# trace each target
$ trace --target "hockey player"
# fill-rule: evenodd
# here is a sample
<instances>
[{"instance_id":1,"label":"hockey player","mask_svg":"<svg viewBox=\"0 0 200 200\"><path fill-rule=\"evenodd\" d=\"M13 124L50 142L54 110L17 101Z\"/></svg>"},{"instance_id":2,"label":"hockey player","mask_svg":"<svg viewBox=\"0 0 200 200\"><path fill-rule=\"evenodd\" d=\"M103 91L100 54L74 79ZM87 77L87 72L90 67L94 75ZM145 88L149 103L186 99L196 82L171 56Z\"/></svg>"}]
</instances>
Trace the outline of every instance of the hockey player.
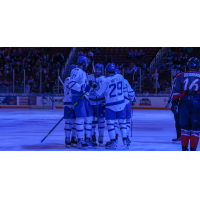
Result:
<instances>
[{"instance_id":1,"label":"hockey player","mask_svg":"<svg viewBox=\"0 0 200 200\"><path fill-rule=\"evenodd\" d=\"M93 117L94 115L92 126L92 130L91 141L94 143L96 143L96 136L95 134L96 124L98 124L99 137L98 138L99 145L102 145L103 143L104 132L105 126L105 106L102 104L105 104L105 99L104 95L98 96L97 96L93 90L90 92L89 99L93 109ZM98 63L98 64L95 65L95 70L94 75L91 75L90 78L89 82L91 86L98 83L101 79L102 82L105 78L103 75L104 70L104 66L103 65Z\"/></svg>"},{"instance_id":2,"label":"hockey player","mask_svg":"<svg viewBox=\"0 0 200 200\"><path fill-rule=\"evenodd\" d=\"M70 109L72 106L71 91L68 87L68 85L70 81L70 77L68 77L65 79L64 86L64 96L65 94L64 101L64 107L65 125L65 141L66 147L75 146L77 145L76 136L75 124L74 123L76 118L74 110L73 110L67 114L67 113ZM77 65L71 65L69 69L70 72L74 69L78 67ZM72 133L72 138L71 135L71 131Z\"/></svg>"},{"instance_id":3,"label":"hockey player","mask_svg":"<svg viewBox=\"0 0 200 200\"><path fill-rule=\"evenodd\" d=\"M125 91L126 89L125 95L126 111L126 115L127 131L127 140L130 144L131 142L129 138L130 130L131 117L132 119L131 112L131 104L135 103L136 101L135 93L131 87L127 79L124 79L125 87L126 88Z\"/></svg>"},{"instance_id":4,"label":"hockey player","mask_svg":"<svg viewBox=\"0 0 200 200\"><path fill-rule=\"evenodd\" d=\"M190 58L187 64L189 68L189 71L185 72L183 72L177 75L176 78L173 88L172 106L171 110L175 115L178 113L179 105L180 103L180 113L181 135L181 140L182 148L183 152L188 150L188 144L190 139L190 150L195 152L198 144L200 131L200 74L198 71L199 65L200 63L198 59L194 57L191 58Z\"/></svg>"},{"instance_id":5,"label":"hockey player","mask_svg":"<svg viewBox=\"0 0 200 200\"><path fill-rule=\"evenodd\" d=\"M95 93L98 95L100 95L104 94L106 103L106 118L109 136L110 138L110 143L105 147L108 149L116 149L115 129L114 127L116 118L118 120L120 127L121 134L123 139L123 143L125 147L125 148L129 148L129 145L127 141L127 137L126 118L126 111L125 107L126 107L123 91L124 85L124 80L123 76L119 74L115 74L115 67L114 63L108 63L106 67L106 74L109 75L105 78L104 83L101 79L99 82L99 85L93 85Z\"/></svg>"},{"instance_id":6,"label":"hockey player","mask_svg":"<svg viewBox=\"0 0 200 200\"><path fill-rule=\"evenodd\" d=\"M70 77L68 77L65 79L64 86L64 107L65 125L65 141L66 147L75 146L77 145L76 136L75 125L74 123L76 118L75 115L75 111L73 110L67 114L67 113L71 108L72 106L71 91L68 87L68 85L70 81ZM71 65L69 70L70 72L74 69L78 67L77 65ZM72 138L71 135L71 131L72 133Z\"/></svg>"},{"instance_id":7,"label":"hockey player","mask_svg":"<svg viewBox=\"0 0 200 200\"><path fill-rule=\"evenodd\" d=\"M180 109L178 109L178 113L176 114L174 114L175 124L176 131L177 137L171 140L174 142L181 141L181 132L180 117ZM175 84L176 77L175 77L172 84L172 90L170 95L168 99L168 103L165 107L168 109L169 109L169 105L172 101L173 89L174 82ZM174 70L174 71L176 74L176 76L180 73L184 71L182 67L180 66L182 65L177 65L173 68Z\"/></svg>"},{"instance_id":8,"label":"hockey player","mask_svg":"<svg viewBox=\"0 0 200 200\"><path fill-rule=\"evenodd\" d=\"M130 139L129 138L130 131L131 115L131 107L130 102L131 104L135 102L136 102L135 92L134 92L129 83L127 79L124 79L124 85L125 83L124 91L124 95L126 106L126 119L127 135L127 142L130 143L131 143ZM117 123L115 123L116 137L117 140L118 138L118 130ZM120 72L117 68L115 71L116 74L120 74Z\"/></svg>"},{"instance_id":9,"label":"hockey player","mask_svg":"<svg viewBox=\"0 0 200 200\"><path fill-rule=\"evenodd\" d=\"M91 105L89 101L85 96L74 108L76 117L76 122L75 120L76 127L76 131L78 136L77 147L80 148L87 149L88 146L96 147L97 145L90 142L90 139L92 128L93 113ZM71 90L72 98L72 104L74 105L80 98L85 92L90 92L91 88L88 83L86 71L89 63L89 59L86 57L83 56L79 57L77 62L78 66L78 68L73 69L71 73L70 80L68 86ZM83 141L84 133L84 127L86 136L85 142Z\"/></svg>"}]
</instances>

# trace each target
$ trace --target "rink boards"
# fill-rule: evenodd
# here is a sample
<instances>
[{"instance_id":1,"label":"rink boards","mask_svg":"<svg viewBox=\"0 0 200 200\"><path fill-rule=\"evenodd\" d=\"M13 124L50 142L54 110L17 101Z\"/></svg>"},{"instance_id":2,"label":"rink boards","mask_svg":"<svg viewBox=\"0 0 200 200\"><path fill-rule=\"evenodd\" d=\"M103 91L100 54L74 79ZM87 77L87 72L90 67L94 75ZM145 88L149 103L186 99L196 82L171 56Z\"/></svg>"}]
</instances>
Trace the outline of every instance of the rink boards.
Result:
<instances>
[{"instance_id":1,"label":"rink boards","mask_svg":"<svg viewBox=\"0 0 200 200\"><path fill-rule=\"evenodd\" d=\"M48 108L50 109L55 107L56 108L63 108L63 105L64 97L62 96L57 97L53 96L9 96L3 97L5 96L0 96L0 108L33 108L31 109L40 108ZM137 100L132 107L140 109L142 108L153 109L165 109L165 107L168 101L168 97L136 97Z\"/></svg>"}]
</instances>

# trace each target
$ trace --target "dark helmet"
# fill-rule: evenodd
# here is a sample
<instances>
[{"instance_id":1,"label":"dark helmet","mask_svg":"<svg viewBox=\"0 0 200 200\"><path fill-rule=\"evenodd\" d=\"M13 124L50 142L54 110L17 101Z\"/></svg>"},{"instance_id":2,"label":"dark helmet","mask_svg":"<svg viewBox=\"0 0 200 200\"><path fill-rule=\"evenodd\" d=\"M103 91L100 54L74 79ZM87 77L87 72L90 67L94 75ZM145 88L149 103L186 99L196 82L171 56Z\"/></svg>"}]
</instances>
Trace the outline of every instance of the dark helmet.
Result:
<instances>
[{"instance_id":1,"label":"dark helmet","mask_svg":"<svg viewBox=\"0 0 200 200\"><path fill-rule=\"evenodd\" d=\"M86 66L88 65L90 60L86 57L84 56L80 56L77 61L77 64L80 64Z\"/></svg>"},{"instance_id":2,"label":"dark helmet","mask_svg":"<svg viewBox=\"0 0 200 200\"><path fill-rule=\"evenodd\" d=\"M115 64L114 63L110 63L106 65L106 71L109 72L114 72L115 74Z\"/></svg>"},{"instance_id":3,"label":"dark helmet","mask_svg":"<svg viewBox=\"0 0 200 200\"><path fill-rule=\"evenodd\" d=\"M193 57L189 59L187 63L188 67L191 69L198 69L200 64L200 62L198 58L194 57Z\"/></svg>"},{"instance_id":4,"label":"dark helmet","mask_svg":"<svg viewBox=\"0 0 200 200\"><path fill-rule=\"evenodd\" d=\"M73 66L72 64L69 68L69 71L71 71L76 68L78 68L78 66L73 64Z\"/></svg>"}]
</instances>

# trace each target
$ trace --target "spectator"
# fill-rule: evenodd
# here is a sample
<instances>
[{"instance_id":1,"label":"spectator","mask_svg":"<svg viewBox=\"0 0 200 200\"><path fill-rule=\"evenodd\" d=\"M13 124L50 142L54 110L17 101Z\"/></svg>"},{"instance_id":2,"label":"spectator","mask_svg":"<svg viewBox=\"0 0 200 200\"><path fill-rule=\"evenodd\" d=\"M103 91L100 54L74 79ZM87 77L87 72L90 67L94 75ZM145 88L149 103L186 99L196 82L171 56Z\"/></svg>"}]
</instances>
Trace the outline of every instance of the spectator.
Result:
<instances>
[{"instance_id":1,"label":"spectator","mask_svg":"<svg viewBox=\"0 0 200 200\"><path fill-rule=\"evenodd\" d=\"M128 54L128 59L130 59L134 57L134 53L132 49Z\"/></svg>"},{"instance_id":2,"label":"spectator","mask_svg":"<svg viewBox=\"0 0 200 200\"><path fill-rule=\"evenodd\" d=\"M135 51L135 57L138 57L139 54L138 53L137 48Z\"/></svg>"},{"instance_id":3,"label":"spectator","mask_svg":"<svg viewBox=\"0 0 200 200\"><path fill-rule=\"evenodd\" d=\"M84 56L84 55L83 51L79 51L77 55L80 57L80 56Z\"/></svg>"},{"instance_id":4,"label":"spectator","mask_svg":"<svg viewBox=\"0 0 200 200\"><path fill-rule=\"evenodd\" d=\"M88 53L88 56L92 58L94 55L91 49Z\"/></svg>"},{"instance_id":5,"label":"spectator","mask_svg":"<svg viewBox=\"0 0 200 200\"><path fill-rule=\"evenodd\" d=\"M146 89L143 93L143 94L148 95L149 93Z\"/></svg>"}]
</instances>

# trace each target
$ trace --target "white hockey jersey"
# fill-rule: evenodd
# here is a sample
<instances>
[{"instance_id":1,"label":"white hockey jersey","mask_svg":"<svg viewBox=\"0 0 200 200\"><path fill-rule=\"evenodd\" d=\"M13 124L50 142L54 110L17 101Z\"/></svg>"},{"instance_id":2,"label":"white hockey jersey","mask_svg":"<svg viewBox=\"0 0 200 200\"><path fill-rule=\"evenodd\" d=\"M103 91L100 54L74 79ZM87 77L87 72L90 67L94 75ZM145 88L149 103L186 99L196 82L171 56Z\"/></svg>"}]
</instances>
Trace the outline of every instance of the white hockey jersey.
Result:
<instances>
[{"instance_id":1,"label":"white hockey jersey","mask_svg":"<svg viewBox=\"0 0 200 200\"><path fill-rule=\"evenodd\" d=\"M88 81L87 80L87 76L86 71L85 73L82 69L78 68L76 68L72 70L70 76L70 80L68 86L69 89L71 89L71 92L72 96L81 97L84 93L81 89L82 85L86 85ZM87 93L85 97L88 97L88 95Z\"/></svg>"},{"instance_id":2,"label":"white hockey jersey","mask_svg":"<svg viewBox=\"0 0 200 200\"><path fill-rule=\"evenodd\" d=\"M121 111L125 108L126 105L124 97L124 93L126 90L125 91L124 79L122 75L118 74L114 74L114 75L104 78L106 79L99 80L99 84L97 88L94 90L98 96L104 94L106 103L106 108L108 108L116 112Z\"/></svg>"},{"instance_id":3,"label":"white hockey jersey","mask_svg":"<svg viewBox=\"0 0 200 200\"><path fill-rule=\"evenodd\" d=\"M98 102L98 106L100 104L105 104L105 99L104 94L100 95L101 96L96 95L95 91L93 90L91 90L89 94L89 98L91 106L92 105L97 105ZM99 85L100 80L102 80L102 82L105 78L105 76L101 76L95 79L95 77L93 74L88 76L89 85L91 85L95 84Z\"/></svg>"},{"instance_id":4,"label":"white hockey jersey","mask_svg":"<svg viewBox=\"0 0 200 200\"><path fill-rule=\"evenodd\" d=\"M130 103L130 100L133 101L135 97L135 93L131 87L127 79L124 79L125 89L124 96L126 104Z\"/></svg>"},{"instance_id":5,"label":"white hockey jersey","mask_svg":"<svg viewBox=\"0 0 200 200\"><path fill-rule=\"evenodd\" d=\"M71 89L68 88L68 85L70 81L70 77L67 77L65 80L64 84L63 88L64 86L64 106L66 106L70 108L72 107L71 94Z\"/></svg>"}]
</instances>

